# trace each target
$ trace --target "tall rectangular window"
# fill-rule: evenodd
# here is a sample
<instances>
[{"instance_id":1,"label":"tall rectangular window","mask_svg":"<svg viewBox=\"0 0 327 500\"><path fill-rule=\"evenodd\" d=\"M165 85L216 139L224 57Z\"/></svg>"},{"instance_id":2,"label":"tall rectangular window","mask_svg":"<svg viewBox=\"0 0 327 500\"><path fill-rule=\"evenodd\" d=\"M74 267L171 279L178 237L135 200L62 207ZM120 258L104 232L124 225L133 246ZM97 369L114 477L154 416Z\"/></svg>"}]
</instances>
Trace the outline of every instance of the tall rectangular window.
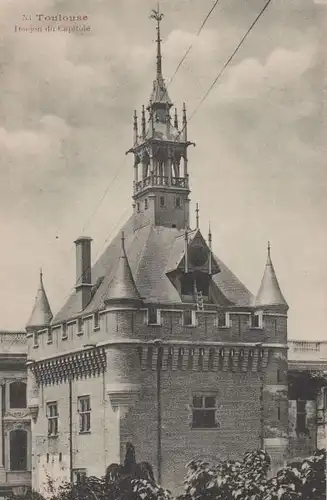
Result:
<instances>
[{"instance_id":1,"label":"tall rectangular window","mask_svg":"<svg viewBox=\"0 0 327 500\"><path fill-rule=\"evenodd\" d=\"M296 428L297 432L302 433L306 433L307 429L306 424L306 401L301 400L297 400L297 411Z\"/></svg>"},{"instance_id":2,"label":"tall rectangular window","mask_svg":"<svg viewBox=\"0 0 327 500\"><path fill-rule=\"evenodd\" d=\"M49 402L51 403L47 403L47 409L48 429L48 436L57 436L58 434L58 421L59 417L58 410L58 406L57 402Z\"/></svg>"},{"instance_id":3,"label":"tall rectangular window","mask_svg":"<svg viewBox=\"0 0 327 500\"><path fill-rule=\"evenodd\" d=\"M192 399L192 428L203 429L213 428L217 427L216 418L216 397L211 395L194 395Z\"/></svg>"},{"instance_id":4,"label":"tall rectangular window","mask_svg":"<svg viewBox=\"0 0 327 500\"><path fill-rule=\"evenodd\" d=\"M99 312L95 312L94 314L93 321L94 319L93 328L95 330L99 329L100 325L99 320Z\"/></svg>"},{"instance_id":5,"label":"tall rectangular window","mask_svg":"<svg viewBox=\"0 0 327 500\"><path fill-rule=\"evenodd\" d=\"M82 396L78 398L79 423L79 427L80 433L90 432L91 428L91 415L90 396Z\"/></svg>"},{"instance_id":6,"label":"tall rectangular window","mask_svg":"<svg viewBox=\"0 0 327 500\"><path fill-rule=\"evenodd\" d=\"M192 310L184 310L183 313L183 322L184 326L193 326L193 317Z\"/></svg>"},{"instance_id":7,"label":"tall rectangular window","mask_svg":"<svg viewBox=\"0 0 327 500\"><path fill-rule=\"evenodd\" d=\"M151 305L148 309L148 324L154 324L154 325L158 324L158 311L156 307L151 307Z\"/></svg>"}]
</instances>

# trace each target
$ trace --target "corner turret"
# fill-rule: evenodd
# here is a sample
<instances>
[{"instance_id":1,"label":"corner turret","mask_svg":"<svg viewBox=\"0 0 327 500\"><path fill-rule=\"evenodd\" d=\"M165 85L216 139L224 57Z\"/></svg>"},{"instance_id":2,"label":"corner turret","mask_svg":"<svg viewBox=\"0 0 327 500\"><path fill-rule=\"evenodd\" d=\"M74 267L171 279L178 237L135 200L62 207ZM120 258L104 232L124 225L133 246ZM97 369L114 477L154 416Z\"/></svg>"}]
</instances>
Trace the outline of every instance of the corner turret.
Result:
<instances>
[{"instance_id":1,"label":"corner turret","mask_svg":"<svg viewBox=\"0 0 327 500\"><path fill-rule=\"evenodd\" d=\"M53 316L45 290L43 282L43 274L41 269L40 272L40 281L33 309L29 319L26 325L26 331L33 331L42 329L50 326L51 321Z\"/></svg>"},{"instance_id":2,"label":"corner turret","mask_svg":"<svg viewBox=\"0 0 327 500\"><path fill-rule=\"evenodd\" d=\"M271 256L271 249L269 241L268 243L267 256L267 260L265 269L264 273L259 290L255 299L254 305L257 307L276 307L288 309L288 305L281 291L276 275L274 267L272 263Z\"/></svg>"},{"instance_id":3,"label":"corner turret","mask_svg":"<svg viewBox=\"0 0 327 500\"><path fill-rule=\"evenodd\" d=\"M121 242L121 252L113 279L111 281L108 288L105 300L106 306L109 303L117 303L123 304L130 303L137 304L141 302L141 298L136 286L128 260L125 249L125 240L124 233L122 233Z\"/></svg>"}]
</instances>

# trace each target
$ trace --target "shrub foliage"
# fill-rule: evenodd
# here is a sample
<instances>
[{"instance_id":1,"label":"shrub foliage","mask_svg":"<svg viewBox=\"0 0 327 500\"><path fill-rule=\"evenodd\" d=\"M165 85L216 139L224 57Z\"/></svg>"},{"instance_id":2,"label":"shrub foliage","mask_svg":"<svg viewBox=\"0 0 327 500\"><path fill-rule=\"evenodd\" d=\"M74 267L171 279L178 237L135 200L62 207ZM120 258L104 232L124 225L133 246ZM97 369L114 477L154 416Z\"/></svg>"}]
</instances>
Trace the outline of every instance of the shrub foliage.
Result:
<instances>
[{"instance_id":1,"label":"shrub foliage","mask_svg":"<svg viewBox=\"0 0 327 500\"><path fill-rule=\"evenodd\" d=\"M269 478L270 458L263 450L246 453L241 461L225 460L213 465L200 461L193 460L187 466L184 493L175 500L322 500L326 498L325 468L326 458L325 450L318 450L313 456L306 459L299 465L287 467L279 471L275 477ZM75 484L65 483L56 494L49 495L51 500L172 500L171 493L157 484L154 477L151 465L146 462L136 463L134 447L128 442L126 449L126 456L123 464L112 464L107 468L105 476L101 478L93 477L82 478ZM29 489L22 495L11 495L9 500L45 500L40 494Z\"/></svg>"}]
</instances>

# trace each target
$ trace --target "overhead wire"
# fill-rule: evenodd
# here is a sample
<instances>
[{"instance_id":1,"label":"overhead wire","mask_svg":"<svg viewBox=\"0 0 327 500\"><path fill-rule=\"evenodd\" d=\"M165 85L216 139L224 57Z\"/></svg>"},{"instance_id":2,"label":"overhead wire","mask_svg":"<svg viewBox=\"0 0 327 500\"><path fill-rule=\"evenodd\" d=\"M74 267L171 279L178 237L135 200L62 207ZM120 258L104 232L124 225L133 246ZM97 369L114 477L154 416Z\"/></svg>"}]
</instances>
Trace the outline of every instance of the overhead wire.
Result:
<instances>
[{"instance_id":1,"label":"overhead wire","mask_svg":"<svg viewBox=\"0 0 327 500\"><path fill-rule=\"evenodd\" d=\"M272 0L267 0L267 1L254 20L246 32L243 36L238 44L217 75L200 101L192 112L188 119L188 123L198 111L208 97L210 93L213 89L239 50L252 30L264 13L268 7ZM179 133L179 137L185 128L185 124L182 129Z\"/></svg>"}]
</instances>

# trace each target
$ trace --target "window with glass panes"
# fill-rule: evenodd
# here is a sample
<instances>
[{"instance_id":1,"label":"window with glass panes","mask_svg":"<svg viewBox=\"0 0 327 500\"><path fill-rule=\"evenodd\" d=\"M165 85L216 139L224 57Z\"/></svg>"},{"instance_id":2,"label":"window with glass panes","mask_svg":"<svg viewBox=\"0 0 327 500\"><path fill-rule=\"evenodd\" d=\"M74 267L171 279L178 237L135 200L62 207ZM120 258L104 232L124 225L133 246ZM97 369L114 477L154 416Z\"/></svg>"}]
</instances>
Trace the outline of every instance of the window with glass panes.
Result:
<instances>
[{"instance_id":1,"label":"window with glass panes","mask_svg":"<svg viewBox=\"0 0 327 500\"><path fill-rule=\"evenodd\" d=\"M79 428L81 433L85 432L89 432L91 428L91 415L90 396L82 396L78 398L79 421Z\"/></svg>"},{"instance_id":2,"label":"window with glass panes","mask_svg":"<svg viewBox=\"0 0 327 500\"><path fill-rule=\"evenodd\" d=\"M58 421L59 417L58 412L58 406L57 402L50 402L52 403L47 403L47 408L48 428L48 436L57 436L58 434Z\"/></svg>"},{"instance_id":3,"label":"window with glass panes","mask_svg":"<svg viewBox=\"0 0 327 500\"><path fill-rule=\"evenodd\" d=\"M194 395L192 399L192 428L212 428L217 427L216 420L216 397L213 395Z\"/></svg>"}]
</instances>

